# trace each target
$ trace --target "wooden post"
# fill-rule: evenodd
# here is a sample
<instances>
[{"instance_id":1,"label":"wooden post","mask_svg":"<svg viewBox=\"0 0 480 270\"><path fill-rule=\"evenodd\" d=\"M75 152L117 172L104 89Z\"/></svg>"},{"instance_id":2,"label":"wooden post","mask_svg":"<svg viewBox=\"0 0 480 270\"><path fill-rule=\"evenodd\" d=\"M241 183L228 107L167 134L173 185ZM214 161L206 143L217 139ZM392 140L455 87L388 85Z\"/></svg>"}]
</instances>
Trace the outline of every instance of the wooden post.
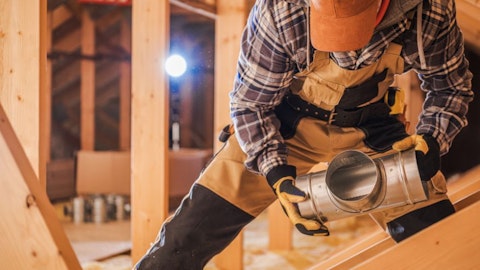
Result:
<instances>
[{"instance_id":1,"label":"wooden post","mask_svg":"<svg viewBox=\"0 0 480 270\"><path fill-rule=\"evenodd\" d=\"M269 250L280 251L278 250L283 250L287 251L293 249L293 225L292 223L285 214L278 200L268 208L269 232Z\"/></svg>"},{"instance_id":2,"label":"wooden post","mask_svg":"<svg viewBox=\"0 0 480 270\"><path fill-rule=\"evenodd\" d=\"M0 100L28 157L37 176L39 172L39 89L40 81L39 77L40 39L39 25L40 21L40 2L25 0L1 0L0 6Z\"/></svg>"},{"instance_id":3,"label":"wooden post","mask_svg":"<svg viewBox=\"0 0 480 270\"><path fill-rule=\"evenodd\" d=\"M221 145L217 137L223 127L231 122L229 115L229 98L228 93L232 90L233 80L236 73L236 67L240 45L241 34L246 22L246 15L249 9L246 1L217 0L217 16L215 28L216 35L215 48L215 66L214 123L214 147L215 151L219 149ZM215 263L221 269L243 269L243 233L240 233L234 241L221 253L215 257Z\"/></svg>"},{"instance_id":4,"label":"wooden post","mask_svg":"<svg viewBox=\"0 0 480 270\"><path fill-rule=\"evenodd\" d=\"M124 61L120 63L120 95L120 99L119 142L119 150L130 150L130 140L131 138L130 133L131 121L130 117L131 113L131 63ZM127 17L124 17L121 21L121 27L120 42L123 49L127 52L131 53L131 23Z\"/></svg>"},{"instance_id":5,"label":"wooden post","mask_svg":"<svg viewBox=\"0 0 480 270\"><path fill-rule=\"evenodd\" d=\"M45 26L44 15L46 15L46 1L12 0L2 0L0 4L0 81L0 186L0 215L3 219L0 223L0 231L5 232L0 242L2 253L0 257L0 265L7 269L82 269L48 199L44 185L39 183L39 124L40 120L39 111L40 76L44 74L40 67L44 64L46 55L40 55L45 49L40 41L40 29Z\"/></svg>"},{"instance_id":6,"label":"wooden post","mask_svg":"<svg viewBox=\"0 0 480 270\"><path fill-rule=\"evenodd\" d=\"M80 137L82 150L94 150L95 144L95 63L91 60L83 59L81 62L81 135ZM93 55L95 52L95 25L93 21L86 10L83 10L82 15L81 42L81 50L83 55Z\"/></svg>"},{"instance_id":7,"label":"wooden post","mask_svg":"<svg viewBox=\"0 0 480 270\"><path fill-rule=\"evenodd\" d=\"M240 47L241 34L246 22L246 15L249 10L245 0L241 1L217 0L217 16L215 26L215 79L214 83L215 87L214 102L214 150L219 149L222 144L218 141L217 137L223 127L231 122L229 115L229 93L232 89Z\"/></svg>"},{"instance_id":8,"label":"wooden post","mask_svg":"<svg viewBox=\"0 0 480 270\"><path fill-rule=\"evenodd\" d=\"M154 240L161 225L168 215L168 129L169 109L167 82L164 66L168 48L169 24L169 0L144 0L140 1L133 1L132 8L132 120L132 129L131 161L132 175L132 261L137 261L146 251Z\"/></svg>"},{"instance_id":9,"label":"wooden post","mask_svg":"<svg viewBox=\"0 0 480 270\"><path fill-rule=\"evenodd\" d=\"M47 175L47 164L50 160L51 132L51 98L52 80L51 61L47 59L47 54L51 49L52 13L47 11L47 0L40 0L40 63L39 67L40 77L40 99L39 106L40 110L39 115L40 116L39 125L40 130L39 135L39 179L42 185L46 187Z\"/></svg>"}]
</instances>

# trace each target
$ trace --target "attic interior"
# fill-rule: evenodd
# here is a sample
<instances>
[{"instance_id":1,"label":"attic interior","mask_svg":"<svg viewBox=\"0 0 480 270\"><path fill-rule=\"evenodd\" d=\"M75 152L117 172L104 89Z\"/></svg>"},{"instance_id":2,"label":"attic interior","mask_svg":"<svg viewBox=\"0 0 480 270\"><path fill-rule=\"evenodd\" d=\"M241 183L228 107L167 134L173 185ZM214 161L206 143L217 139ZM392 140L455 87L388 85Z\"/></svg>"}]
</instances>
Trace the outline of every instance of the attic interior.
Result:
<instances>
[{"instance_id":1,"label":"attic interior","mask_svg":"<svg viewBox=\"0 0 480 270\"><path fill-rule=\"evenodd\" d=\"M127 154L131 147L129 137L123 133L125 116L122 116L122 86L130 71L132 51L128 38L132 36L132 4L119 5L91 3L96 1L66 0L48 0L47 5L51 26L51 47L47 55L51 65L51 135L46 175L46 189L50 202L55 205L60 220L69 228L75 227L75 198L87 198L83 203L82 232L74 231L69 237L95 236L95 232L113 231L130 232L130 186L101 185L91 176L101 171L110 181L117 176L112 170L93 168L96 162L110 166L127 166L130 160ZM174 209L216 147L217 130L215 121L215 83L219 80L217 70L222 68L216 45L217 24L220 1L186 1L170 0L169 52L182 54L188 62L188 70L181 78L168 77L169 100L168 141L171 179L186 179L185 183L170 184L169 209ZM480 142L477 137L480 132L480 121L477 116L480 112L480 102L477 97L471 105L468 115L469 125L459 134L450 151L442 160L442 168L447 177L454 179L475 169L480 163ZM465 35L467 57L471 64L470 69L474 73L473 88L480 89L480 20L477 15L480 11L480 2L465 0L457 2L458 21ZM82 75L82 62L94 63L94 95L93 99L94 135L88 152L82 144ZM82 25L86 13L94 26L94 47L90 52L82 48ZM118 242L115 248L105 244L101 249L118 248L113 254L102 255L98 261L120 254L128 254L132 245L128 241ZM95 202L101 195L104 209L99 221L95 223ZM174 151L172 137L178 130L173 130L174 123L179 123L179 138L180 151ZM353 224L343 223L338 227L347 227L355 233L364 229L361 225L364 219ZM295 269L307 269L316 263L303 263L302 267L297 265ZM418 90L418 82L414 80L410 82L412 91ZM122 204L123 212L118 212L115 200ZM87 246L76 245L76 251L91 248ZM251 7L254 1L244 1L246 7ZM231 85L232 77L220 79L229 81L226 85ZM79 168L82 161L89 166ZM259 263L253 257L249 257L251 261ZM234 63L235 59L224 62ZM249 11L245 7L244 16ZM98 228L99 222L104 228ZM118 228L115 223L122 223ZM113 169L123 172L117 167Z\"/></svg>"}]
</instances>

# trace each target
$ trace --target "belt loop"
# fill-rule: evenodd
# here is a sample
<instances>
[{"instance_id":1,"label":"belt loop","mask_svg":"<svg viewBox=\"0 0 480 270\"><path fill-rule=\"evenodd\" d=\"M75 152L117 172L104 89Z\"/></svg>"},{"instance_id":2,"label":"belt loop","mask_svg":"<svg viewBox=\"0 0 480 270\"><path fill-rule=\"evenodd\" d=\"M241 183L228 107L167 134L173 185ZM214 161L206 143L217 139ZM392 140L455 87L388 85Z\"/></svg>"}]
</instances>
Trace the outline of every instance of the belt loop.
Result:
<instances>
[{"instance_id":1,"label":"belt loop","mask_svg":"<svg viewBox=\"0 0 480 270\"><path fill-rule=\"evenodd\" d=\"M335 119L336 111L335 113L335 108L333 108L330 112L327 123L329 124L333 124L333 123Z\"/></svg>"}]
</instances>

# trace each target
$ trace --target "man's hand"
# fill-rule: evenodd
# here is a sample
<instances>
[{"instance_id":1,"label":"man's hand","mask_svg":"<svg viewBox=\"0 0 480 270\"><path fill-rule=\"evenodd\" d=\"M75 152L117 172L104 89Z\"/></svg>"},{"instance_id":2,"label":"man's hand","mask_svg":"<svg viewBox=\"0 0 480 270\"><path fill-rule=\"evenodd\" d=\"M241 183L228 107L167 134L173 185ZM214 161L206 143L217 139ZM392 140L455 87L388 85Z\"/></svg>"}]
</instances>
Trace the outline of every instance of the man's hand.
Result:
<instances>
[{"instance_id":1,"label":"man's hand","mask_svg":"<svg viewBox=\"0 0 480 270\"><path fill-rule=\"evenodd\" d=\"M316 220L306 219L300 215L296 204L305 200L306 200L306 194L298 188L294 186L295 172L295 167L286 165L284 165L281 169L276 171L290 172L289 175L279 178L275 177L276 173L269 173L267 176L268 181L274 190L286 214L297 229L303 234L315 236L321 235L322 236L328 236L329 234L328 228L323 224Z\"/></svg>"},{"instance_id":2,"label":"man's hand","mask_svg":"<svg viewBox=\"0 0 480 270\"><path fill-rule=\"evenodd\" d=\"M429 181L440 169L440 155L439 144L431 135L425 134L422 135L416 134L405 138L393 144L392 148L397 151L404 151L414 147L415 150L417 163L421 180L425 181Z\"/></svg>"}]
</instances>

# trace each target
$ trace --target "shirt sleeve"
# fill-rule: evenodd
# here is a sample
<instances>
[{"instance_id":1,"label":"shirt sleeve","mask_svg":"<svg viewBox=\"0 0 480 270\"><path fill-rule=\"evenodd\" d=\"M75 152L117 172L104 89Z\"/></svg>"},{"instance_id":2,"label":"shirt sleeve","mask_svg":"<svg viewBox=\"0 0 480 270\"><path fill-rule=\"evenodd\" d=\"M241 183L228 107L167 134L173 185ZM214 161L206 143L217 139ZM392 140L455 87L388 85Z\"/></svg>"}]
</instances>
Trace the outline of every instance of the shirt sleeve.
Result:
<instances>
[{"instance_id":1,"label":"shirt sleeve","mask_svg":"<svg viewBox=\"0 0 480 270\"><path fill-rule=\"evenodd\" d=\"M230 94L230 111L235 130L235 134L243 151L248 155L244 165L250 170L265 175L273 168L287 163L287 150L279 130L280 123L274 112L275 106L279 104L284 94L291 83L295 65L292 63L290 55L284 47L284 37L279 29L282 22L282 17L278 13L280 9L272 4L283 1L259 0L251 10L246 27L242 35L241 46L233 89ZM283 20L291 19L285 14Z\"/></svg>"},{"instance_id":2,"label":"shirt sleeve","mask_svg":"<svg viewBox=\"0 0 480 270\"><path fill-rule=\"evenodd\" d=\"M469 64L464 54L464 45L462 33L456 22L454 1L431 1L432 5L424 16L423 24L424 34L426 69L421 69L418 63L414 67L419 75L422 90L426 91L426 97L417 128L417 134L430 134L437 139L440 145L440 150L442 155L447 153L454 138L467 123L466 115L468 110L468 104L473 100L473 94L471 82L472 74L468 69ZM428 29L436 29L431 31Z\"/></svg>"}]
</instances>

